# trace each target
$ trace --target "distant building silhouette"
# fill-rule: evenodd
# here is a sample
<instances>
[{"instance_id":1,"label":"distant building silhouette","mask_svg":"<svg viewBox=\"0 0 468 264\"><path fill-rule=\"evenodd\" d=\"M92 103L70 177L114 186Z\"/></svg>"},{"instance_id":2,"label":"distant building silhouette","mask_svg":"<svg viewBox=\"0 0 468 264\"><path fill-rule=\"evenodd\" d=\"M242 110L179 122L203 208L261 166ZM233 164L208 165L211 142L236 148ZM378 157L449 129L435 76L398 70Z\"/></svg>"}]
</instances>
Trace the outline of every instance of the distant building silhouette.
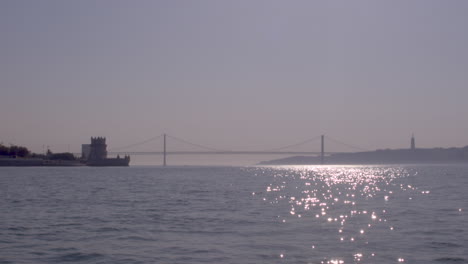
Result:
<instances>
[{"instance_id":1,"label":"distant building silhouette","mask_svg":"<svg viewBox=\"0 0 468 264\"><path fill-rule=\"evenodd\" d=\"M414 150L415 148L415 142L414 133L411 138L411 149Z\"/></svg>"},{"instance_id":2,"label":"distant building silhouette","mask_svg":"<svg viewBox=\"0 0 468 264\"><path fill-rule=\"evenodd\" d=\"M107 157L107 150L106 139L103 137L91 137L91 144L82 144L82 158L86 160L99 160L106 159Z\"/></svg>"},{"instance_id":3,"label":"distant building silhouette","mask_svg":"<svg viewBox=\"0 0 468 264\"><path fill-rule=\"evenodd\" d=\"M106 138L102 137L97 137L93 138L92 136L91 140L90 153L88 159L93 160L99 160L106 159L107 157L107 151Z\"/></svg>"},{"instance_id":4,"label":"distant building silhouette","mask_svg":"<svg viewBox=\"0 0 468 264\"><path fill-rule=\"evenodd\" d=\"M82 144L82 159L86 161L86 165L91 166L128 166L130 161L130 156L125 155L122 159L119 154L116 158L107 158L107 146L105 137L91 137L91 144Z\"/></svg>"}]
</instances>

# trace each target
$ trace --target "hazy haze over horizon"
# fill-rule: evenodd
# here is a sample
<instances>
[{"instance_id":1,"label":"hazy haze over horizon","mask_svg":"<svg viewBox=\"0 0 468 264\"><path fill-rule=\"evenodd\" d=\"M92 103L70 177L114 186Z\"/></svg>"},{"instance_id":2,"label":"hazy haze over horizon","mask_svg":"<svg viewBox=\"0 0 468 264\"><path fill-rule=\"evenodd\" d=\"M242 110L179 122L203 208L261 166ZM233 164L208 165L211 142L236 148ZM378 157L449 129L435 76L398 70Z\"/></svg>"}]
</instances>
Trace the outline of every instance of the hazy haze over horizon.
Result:
<instances>
[{"instance_id":1,"label":"hazy haze over horizon","mask_svg":"<svg viewBox=\"0 0 468 264\"><path fill-rule=\"evenodd\" d=\"M0 1L0 143L22 145L39 152L44 144L56 151L77 150L93 136L106 136L110 147L119 147L166 133L197 143L223 149L257 150L280 147L323 134L366 149L409 147L410 137L414 133L418 147L459 147L468 145L468 73L468 15L468 1L218 1ZM311 143L311 150L319 150L318 143Z\"/></svg>"}]
</instances>

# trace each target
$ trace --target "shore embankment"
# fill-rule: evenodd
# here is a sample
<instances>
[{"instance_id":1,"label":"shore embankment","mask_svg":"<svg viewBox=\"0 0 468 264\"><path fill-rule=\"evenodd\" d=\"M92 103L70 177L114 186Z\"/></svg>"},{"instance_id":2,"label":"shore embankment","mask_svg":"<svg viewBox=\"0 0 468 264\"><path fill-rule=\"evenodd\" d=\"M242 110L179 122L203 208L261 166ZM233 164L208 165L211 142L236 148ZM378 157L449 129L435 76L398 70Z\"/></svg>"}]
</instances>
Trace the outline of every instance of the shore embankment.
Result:
<instances>
[{"instance_id":1,"label":"shore embankment","mask_svg":"<svg viewBox=\"0 0 468 264\"><path fill-rule=\"evenodd\" d=\"M83 166L86 165L77 160L50 160L35 158L0 158L0 167L4 166L17 167L40 166Z\"/></svg>"}]
</instances>

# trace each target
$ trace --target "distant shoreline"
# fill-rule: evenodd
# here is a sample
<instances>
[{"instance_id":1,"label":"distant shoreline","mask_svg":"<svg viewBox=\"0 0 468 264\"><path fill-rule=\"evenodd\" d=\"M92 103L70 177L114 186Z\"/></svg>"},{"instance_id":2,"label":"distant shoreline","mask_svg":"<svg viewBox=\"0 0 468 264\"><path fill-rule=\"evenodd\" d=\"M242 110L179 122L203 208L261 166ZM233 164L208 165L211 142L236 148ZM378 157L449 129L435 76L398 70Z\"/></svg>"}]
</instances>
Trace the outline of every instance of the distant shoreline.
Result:
<instances>
[{"instance_id":1,"label":"distant shoreline","mask_svg":"<svg viewBox=\"0 0 468 264\"><path fill-rule=\"evenodd\" d=\"M85 164L78 160L49 160L37 158L0 158L0 167L33 167L37 166L44 167L46 166L51 167L68 167L85 166Z\"/></svg>"},{"instance_id":2,"label":"distant shoreline","mask_svg":"<svg viewBox=\"0 0 468 264\"><path fill-rule=\"evenodd\" d=\"M454 148L406 149L389 149L363 152L341 153L332 154L324 157L324 164L333 165L379 164L399 164L422 163L468 163L468 146L461 148ZM317 165L322 164L321 157L319 156L293 156L285 158L260 162L259 165Z\"/></svg>"}]
</instances>

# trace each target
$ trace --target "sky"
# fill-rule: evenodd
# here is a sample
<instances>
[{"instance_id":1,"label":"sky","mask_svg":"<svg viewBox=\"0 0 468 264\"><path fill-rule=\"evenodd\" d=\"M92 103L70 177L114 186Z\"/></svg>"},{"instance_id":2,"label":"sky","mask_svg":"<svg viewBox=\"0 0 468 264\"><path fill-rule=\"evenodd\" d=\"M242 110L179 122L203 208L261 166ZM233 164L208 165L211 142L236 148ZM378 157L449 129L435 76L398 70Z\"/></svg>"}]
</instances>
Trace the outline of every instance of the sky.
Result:
<instances>
[{"instance_id":1,"label":"sky","mask_svg":"<svg viewBox=\"0 0 468 264\"><path fill-rule=\"evenodd\" d=\"M210 0L188 1L120 1L0 0L0 142L25 146L39 153L46 145L55 151L80 151L81 144L88 143L91 136L106 136L110 148L124 146L165 133L195 143L220 149L255 150L280 147L312 138L322 134L365 149L407 148L414 132L417 147L460 147L468 145L468 30L468 1L416 0L299 1L251 0L229 1ZM319 143L303 146L301 150L319 151ZM348 149L328 144L335 151Z\"/></svg>"}]
</instances>

